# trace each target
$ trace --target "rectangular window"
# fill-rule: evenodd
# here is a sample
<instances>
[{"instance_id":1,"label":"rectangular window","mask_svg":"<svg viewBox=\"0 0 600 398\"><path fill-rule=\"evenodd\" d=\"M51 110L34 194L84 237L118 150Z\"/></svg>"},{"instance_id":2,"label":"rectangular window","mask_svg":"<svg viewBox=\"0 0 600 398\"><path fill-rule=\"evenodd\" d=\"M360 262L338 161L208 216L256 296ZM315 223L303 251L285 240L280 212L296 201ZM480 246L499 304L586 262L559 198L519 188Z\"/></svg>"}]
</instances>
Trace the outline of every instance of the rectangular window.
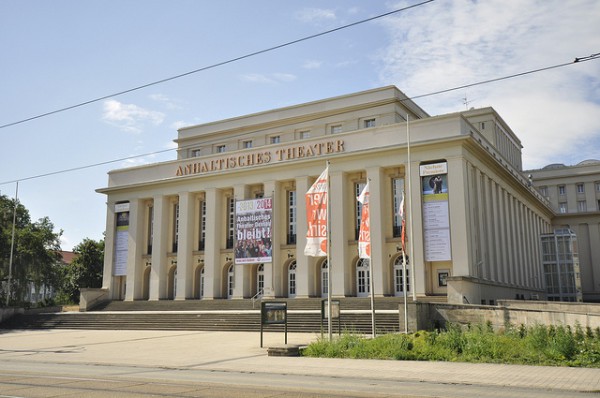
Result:
<instances>
[{"instance_id":1,"label":"rectangular window","mask_svg":"<svg viewBox=\"0 0 600 398\"><path fill-rule=\"evenodd\" d=\"M275 144L280 143L280 136L271 136L270 139L270 144Z\"/></svg>"},{"instance_id":2,"label":"rectangular window","mask_svg":"<svg viewBox=\"0 0 600 398\"><path fill-rule=\"evenodd\" d=\"M252 148L252 140L245 140L247 141L243 141L242 144L243 149L247 149Z\"/></svg>"},{"instance_id":3,"label":"rectangular window","mask_svg":"<svg viewBox=\"0 0 600 398\"><path fill-rule=\"evenodd\" d=\"M596 192L600 192L600 182L595 182L595 186Z\"/></svg>"},{"instance_id":4,"label":"rectangular window","mask_svg":"<svg viewBox=\"0 0 600 398\"><path fill-rule=\"evenodd\" d=\"M366 184L367 183L361 182L359 183L355 183L355 218L356 222L355 227L355 240L358 240L360 229L361 219L362 213L362 205L357 199L360 195Z\"/></svg>"},{"instance_id":5,"label":"rectangular window","mask_svg":"<svg viewBox=\"0 0 600 398\"><path fill-rule=\"evenodd\" d=\"M287 244L296 244L297 222L296 196L296 191L288 191L287 193L288 227L287 240Z\"/></svg>"},{"instance_id":6,"label":"rectangular window","mask_svg":"<svg viewBox=\"0 0 600 398\"><path fill-rule=\"evenodd\" d=\"M201 200L199 206L200 204L199 225L199 235L198 250L202 251L205 249L206 235L206 200Z\"/></svg>"},{"instance_id":7,"label":"rectangular window","mask_svg":"<svg viewBox=\"0 0 600 398\"><path fill-rule=\"evenodd\" d=\"M577 193L579 193L580 194L585 193L585 188L583 183L578 183L577 186Z\"/></svg>"},{"instance_id":8,"label":"rectangular window","mask_svg":"<svg viewBox=\"0 0 600 398\"><path fill-rule=\"evenodd\" d=\"M191 157L197 157L201 156L201 149L195 149L191 150Z\"/></svg>"},{"instance_id":9,"label":"rectangular window","mask_svg":"<svg viewBox=\"0 0 600 398\"><path fill-rule=\"evenodd\" d=\"M300 131L298 134L299 139L307 139L311 137L310 131Z\"/></svg>"},{"instance_id":10,"label":"rectangular window","mask_svg":"<svg viewBox=\"0 0 600 398\"><path fill-rule=\"evenodd\" d=\"M598 211L600 211L600 200L598 200L597 203L598 207Z\"/></svg>"},{"instance_id":11,"label":"rectangular window","mask_svg":"<svg viewBox=\"0 0 600 398\"><path fill-rule=\"evenodd\" d=\"M147 245L147 253L148 255L152 254L153 236L153 229L154 217L153 206L149 206L148 209L148 218Z\"/></svg>"},{"instance_id":12,"label":"rectangular window","mask_svg":"<svg viewBox=\"0 0 600 398\"><path fill-rule=\"evenodd\" d=\"M545 197L549 196L548 195L548 191L547 186L541 186L539 189L541 195Z\"/></svg>"},{"instance_id":13,"label":"rectangular window","mask_svg":"<svg viewBox=\"0 0 600 398\"><path fill-rule=\"evenodd\" d=\"M179 203L174 204L174 208L173 221L174 219L173 228L173 237L172 252L176 254L178 247L178 240L179 234L178 236L179 224Z\"/></svg>"},{"instance_id":14,"label":"rectangular window","mask_svg":"<svg viewBox=\"0 0 600 398\"><path fill-rule=\"evenodd\" d=\"M392 202L393 208L391 209L393 217L393 237L401 237L402 227L401 218L399 213L404 189L404 179L400 178L392 178Z\"/></svg>"},{"instance_id":15,"label":"rectangular window","mask_svg":"<svg viewBox=\"0 0 600 398\"><path fill-rule=\"evenodd\" d=\"M335 134L343 132L342 131L342 125L334 125L330 127L330 130L331 134Z\"/></svg>"},{"instance_id":16,"label":"rectangular window","mask_svg":"<svg viewBox=\"0 0 600 398\"><path fill-rule=\"evenodd\" d=\"M264 198L264 192L256 192L254 196L255 196L255 200L256 199Z\"/></svg>"},{"instance_id":17,"label":"rectangular window","mask_svg":"<svg viewBox=\"0 0 600 398\"><path fill-rule=\"evenodd\" d=\"M566 193L566 189L565 185L562 185L558 186L558 191L559 195L565 195Z\"/></svg>"},{"instance_id":18,"label":"rectangular window","mask_svg":"<svg viewBox=\"0 0 600 398\"><path fill-rule=\"evenodd\" d=\"M376 127L375 126L375 120L374 118L372 119L368 119L364 120L364 128Z\"/></svg>"},{"instance_id":19,"label":"rectangular window","mask_svg":"<svg viewBox=\"0 0 600 398\"><path fill-rule=\"evenodd\" d=\"M216 152L219 153L224 153L226 150L226 145L217 145L216 148Z\"/></svg>"},{"instance_id":20,"label":"rectangular window","mask_svg":"<svg viewBox=\"0 0 600 398\"><path fill-rule=\"evenodd\" d=\"M578 212L586 212L587 210L587 206L586 201L578 201Z\"/></svg>"},{"instance_id":21,"label":"rectangular window","mask_svg":"<svg viewBox=\"0 0 600 398\"><path fill-rule=\"evenodd\" d=\"M560 203L559 204L559 213L563 214L567 213L567 204L566 202L562 202Z\"/></svg>"},{"instance_id":22,"label":"rectangular window","mask_svg":"<svg viewBox=\"0 0 600 398\"><path fill-rule=\"evenodd\" d=\"M235 202L234 198L230 197L227 200L227 225L226 248L228 249L233 248L234 241L235 219Z\"/></svg>"}]
</instances>

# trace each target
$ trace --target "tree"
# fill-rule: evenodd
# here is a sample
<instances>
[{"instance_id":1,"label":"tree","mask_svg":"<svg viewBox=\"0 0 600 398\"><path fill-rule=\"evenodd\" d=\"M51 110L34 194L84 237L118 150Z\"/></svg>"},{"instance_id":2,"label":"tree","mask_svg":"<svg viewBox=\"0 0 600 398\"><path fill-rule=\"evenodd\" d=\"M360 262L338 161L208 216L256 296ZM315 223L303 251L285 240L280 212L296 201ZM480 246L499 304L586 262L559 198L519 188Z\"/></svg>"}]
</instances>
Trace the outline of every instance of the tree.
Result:
<instances>
[{"instance_id":1,"label":"tree","mask_svg":"<svg viewBox=\"0 0 600 398\"><path fill-rule=\"evenodd\" d=\"M80 288L98 288L102 286L102 277L104 258L104 240L97 241L87 238L72 249L76 255L74 259L66 270L61 295L66 298L71 302L79 303Z\"/></svg>"},{"instance_id":2,"label":"tree","mask_svg":"<svg viewBox=\"0 0 600 398\"><path fill-rule=\"evenodd\" d=\"M27 291L32 283L38 290L42 287L59 287L59 270L57 269L58 251L60 251L60 238L62 231L54 232L54 226L48 217L41 218L36 222L32 222L28 211L22 204L16 203L15 242L13 254L11 286L11 302L16 303L24 303ZM13 212L15 208L15 200L4 196L0 196L0 280L7 281L10 272L9 268L13 223ZM0 306L6 302L6 293L3 288Z\"/></svg>"}]
</instances>

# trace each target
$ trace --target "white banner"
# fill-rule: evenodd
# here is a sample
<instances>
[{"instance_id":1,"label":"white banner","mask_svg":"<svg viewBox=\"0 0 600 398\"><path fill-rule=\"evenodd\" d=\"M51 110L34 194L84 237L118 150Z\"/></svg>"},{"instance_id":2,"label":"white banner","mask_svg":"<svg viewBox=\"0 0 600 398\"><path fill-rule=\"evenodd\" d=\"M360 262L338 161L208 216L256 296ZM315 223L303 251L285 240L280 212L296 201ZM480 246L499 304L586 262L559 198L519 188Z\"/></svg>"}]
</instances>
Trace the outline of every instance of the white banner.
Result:
<instances>
[{"instance_id":1,"label":"white banner","mask_svg":"<svg viewBox=\"0 0 600 398\"><path fill-rule=\"evenodd\" d=\"M369 202L369 198L370 194L369 189L369 182L367 182L359 197L356 198L362 205L361 214L361 218L359 234L358 245L359 258L363 258L370 259L371 253L370 223Z\"/></svg>"}]
</instances>

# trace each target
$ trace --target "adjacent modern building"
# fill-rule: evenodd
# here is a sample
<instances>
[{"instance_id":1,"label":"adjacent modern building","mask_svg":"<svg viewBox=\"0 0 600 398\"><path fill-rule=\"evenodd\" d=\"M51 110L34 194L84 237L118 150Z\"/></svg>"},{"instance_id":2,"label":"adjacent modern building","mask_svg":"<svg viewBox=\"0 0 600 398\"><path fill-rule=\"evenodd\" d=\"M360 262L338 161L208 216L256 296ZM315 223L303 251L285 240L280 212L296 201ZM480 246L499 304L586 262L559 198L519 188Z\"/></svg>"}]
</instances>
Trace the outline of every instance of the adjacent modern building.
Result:
<instances>
[{"instance_id":1,"label":"adjacent modern building","mask_svg":"<svg viewBox=\"0 0 600 398\"><path fill-rule=\"evenodd\" d=\"M178 130L176 160L110 171L107 187L97 190L107 196L106 248L103 286L114 300L153 300L242 299L256 296L295 298L327 296L329 285L333 297L375 296L404 296L404 286L413 299L439 295L454 303L493 304L501 298L547 298L541 239L566 223L590 249L591 262L581 261L583 294L592 297L600 291L598 263L598 210L594 208L596 223L583 229L575 214L562 215L540 187L540 192L522 170L521 141L492 107L435 116L429 115L394 86L390 86L185 128ZM329 257L305 256L310 205L305 194L327 166L328 174ZM361 222L361 205L357 199L368 181L370 190L370 260L358 258L358 232ZM567 191L567 209L577 209L580 195L585 195L588 213L597 202L600 184L597 179L581 178L585 193ZM559 179L541 182L546 174L543 169L533 177L536 186L543 183L550 192ZM406 249L409 267L403 267L402 235L407 236ZM404 231L399 209L404 197L406 222Z\"/></svg>"},{"instance_id":2,"label":"adjacent modern building","mask_svg":"<svg viewBox=\"0 0 600 398\"><path fill-rule=\"evenodd\" d=\"M571 247L566 253L560 256L560 262L566 264L572 262L579 265L579 272L574 268L563 268L560 278L556 273L553 278L549 269L545 271L549 298L561 297L563 301L573 297L572 283L580 284L580 294L584 301L600 302L600 160L587 160L573 166L566 166L562 164L552 164L538 170L532 170L524 172L531 178L532 183L549 202L555 214L552 220L553 229L557 231L556 235L565 237L565 243L557 247L557 254ZM556 289L560 286L568 287L559 294ZM574 274L572 278L565 274ZM572 246L568 246L567 242L571 242Z\"/></svg>"}]
</instances>

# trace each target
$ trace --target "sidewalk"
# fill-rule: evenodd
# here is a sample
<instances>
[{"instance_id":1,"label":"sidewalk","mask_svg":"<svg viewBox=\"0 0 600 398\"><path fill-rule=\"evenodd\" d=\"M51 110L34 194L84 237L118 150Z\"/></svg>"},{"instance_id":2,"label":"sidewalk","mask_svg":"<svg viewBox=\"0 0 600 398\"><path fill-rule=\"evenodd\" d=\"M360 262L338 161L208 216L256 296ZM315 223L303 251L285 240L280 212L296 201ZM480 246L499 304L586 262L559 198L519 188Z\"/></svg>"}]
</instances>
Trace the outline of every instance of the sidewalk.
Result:
<instances>
[{"instance_id":1,"label":"sidewalk","mask_svg":"<svg viewBox=\"0 0 600 398\"><path fill-rule=\"evenodd\" d=\"M447 383L542 388L572 391L600 392L600 369L594 369L487 364L339 359L321 359L298 357L267 357L267 347L284 344L284 333L265 333L263 343L264 347L260 349L260 334L243 332L149 331L54 330L0 331L0 361L31 361L57 363L151 366L175 368L241 372L251 371L278 374L314 375L362 378L368 373L369 377L383 380L443 382ZM288 343L304 345L319 337L311 334L288 334Z\"/></svg>"}]
</instances>

